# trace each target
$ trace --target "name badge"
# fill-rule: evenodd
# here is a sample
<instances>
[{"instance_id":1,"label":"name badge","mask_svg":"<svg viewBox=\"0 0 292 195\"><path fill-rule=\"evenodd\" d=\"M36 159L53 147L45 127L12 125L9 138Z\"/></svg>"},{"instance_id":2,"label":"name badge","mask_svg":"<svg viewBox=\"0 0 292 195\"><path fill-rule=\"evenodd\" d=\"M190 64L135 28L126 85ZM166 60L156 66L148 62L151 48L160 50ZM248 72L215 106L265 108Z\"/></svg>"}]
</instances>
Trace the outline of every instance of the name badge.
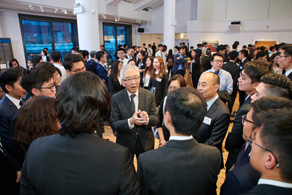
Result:
<instances>
[{"instance_id":1,"label":"name badge","mask_svg":"<svg viewBox=\"0 0 292 195\"><path fill-rule=\"evenodd\" d=\"M157 78L156 81L161 82L163 80L161 78Z\"/></svg>"},{"instance_id":2,"label":"name badge","mask_svg":"<svg viewBox=\"0 0 292 195\"><path fill-rule=\"evenodd\" d=\"M203 122L204 123L208 125L212 124L211 123L211 118L205 116Z\"/></svg>"}]
</instances>

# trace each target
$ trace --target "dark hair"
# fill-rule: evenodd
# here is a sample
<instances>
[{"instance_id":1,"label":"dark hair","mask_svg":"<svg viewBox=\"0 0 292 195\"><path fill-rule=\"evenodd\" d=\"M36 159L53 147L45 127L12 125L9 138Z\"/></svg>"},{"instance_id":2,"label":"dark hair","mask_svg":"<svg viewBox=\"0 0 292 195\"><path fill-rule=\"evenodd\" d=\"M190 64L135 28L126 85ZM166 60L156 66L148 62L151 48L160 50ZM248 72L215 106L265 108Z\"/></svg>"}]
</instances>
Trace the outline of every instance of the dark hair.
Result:
<instances>
[{"instance_id":1,"label":"dark hair","mask_svg":"<svg viewBox=\"0 0 292 195\"><path fill-rule=\"evenodd\" d=\"M136 63L135 59L130 59L127 64L129 64L132 60L136 65ZM143 59L143 61L144 61L144 60Z\"/></svg>"},{"instance_id":2,"label":"dark hair","mask_svg":"<svg viewBox=\"0 0 292 195\"><path fill-rule=\"evenodd\" d=\"M53 78L53 73L42 67L37 67L27 71L26 75L22 77L21 82L21 86L28 92L30 96L34 96L32 92L31 91L33 88L40 89L44 82L48 82L49 80Z\"/></svg>"},{"instance_id":3,"label":"dark hair","mask_svg":"<svg viewBox=\"0 0 292 195\"><path fill-rule=\"evenodd\" d=\"M235 50L230 51L228 54L228 58L229 56L230 60L235 60L238 56L238 52Z\"/></svg>"},{"instance_id":4,"label":"dark hair","mask_svg":"<svg viewBox=\"0 0 292 195\"><path fill-rule=\"evenodd\" d=\"M268 56L267 52L265 51L259 51L256 55L256 59L263 58L264 56Z\"/></svg>"},{"instance_id":5,"label":"dark hair","mask_svg":"<svg viewBox=\"0 0 292 195\"><path fill-rule=\"evenodd\" d=\"M55 73L57 71L60 76L62 77L62 74L59 68L55 67Z\"/></svg>"},{"instance_id":6,"label":"dark hair","mask_svg":"<svg viewBox=\"0 0 292 195\"><path fill-rule=\"evenodd\" d=\"M290 45L284 45L282 48L284 51L285 56L292 56L292 46Z\"/></svg>"},{"instance_id":7,"label":"dark hair","mask_svg":"<svg viewBox=\"0 0 292 195\"><path fill-rule=\"evenodd\" d=\"M114 81L118 81L117 75L118 73L118 67L120 63L124 63L123 62L119 60L115 60L112 65L111 67L113 78Z\"/></svg>"},{"instance_id":8,"label":"dark hair","mask_svg":"<svg viewBox=\"0 0 292 195\"><path fill-rule=\"evenodd\" d=\"M42 63L38 63L36 67L40 67L46 70L52 74L54 74L55 70L55 67L52 63L48 62L40 62Z\"/></svg>"},{"instance_id":9,"label":"dark hair","mask_svg":"<svg viewBox=\"0 0 292 195\"><path fill-rule=\"evenodd\" d=\"M70 72L73 66L73 63L80 62L78 61L83 61L84 63L84 58L81 56L77 54L67 54L64 59L63 65L65 69L69 70Z\"/></svg>"},{"instance_id":10,"label":"dark hair","mask_svg":"<svg viewBox=\"0 0 292 195\"><path fill-rule=\"evenodd\" d=\"M105 53L104 51L99 51L96 53L96 57L99 62L100 60Z\"/></svg>"},{"instance_id":11,"label":"dark hair","mask_svg":"<svg viewBox=\"0 0 292 195\"><path fill-rule=\"evenodd\" d=\"M176 48L177 50L181 49L177 46L173 47Z\"/></svg>"},{"instance_id":12,"label":"dark hair","mask_svg":"<svg viewBox=\"0 0 292 195\"><path fill-rule=\"evenodd\" d=\"M41 61L42 57L41 55L36 54L34 55L33 56L33 60L32 58L33 66L33 67L37 67L35 66Z\"/></svg>"},{"instance_id":13,"label":"dark hair","mask_svg":"<svg viewBox=\"0 0 292 195\"><path fill-rule=\"evenodd\" d=\"M270 46L270 51L272 51L275 47L276 46Z\"/></svg>"},{"instance_id":14,"label":"dark hair","mask_svg":"<svg viewBox=\"0 0 292 195\"><path fill-rule=\"evenodd\" d=\"M180 87L186 87L187 85L185 80L183 76L179 74L175 74L177 75L173 75L168 82L168 87L172 81L178 81L180 83Z\"/></svg>"},{"instance_id":15,"label":"dark hair","mask_svg":"<svg viewBox=\"0 0 292 195\"><path fill-rule=\"evenodd\" d=\"M72 75L64 81L62 83L57 93L55 103L59 121L61 125L60 133L63 135L67 133L73 137L78 134L83 133L93 133L98 127L99 123L99 119L107 113L109 109L110 100L110 96L107 88L102 80L96 75L90 72L81 72Z\"/></svg>"},{"instance_id":16,"label":"dark hair","mask_svg":"<svg viewBox=\"0 0 292 195\"><path fill-rule=\"evenodd\" d=\"M163 45L161 44L159 44L158 47L163 47Z\"/></svg>"},{"instance_id":17,"label":"dark hair","mask_svg":"<svg viewBox=\"0 0 292 195\"><path fill-rule=\"evenodd\" d=\"M247 57L248 53L248 51L246 50L240 50L239 52L245 56L243 57Z\"/></svg>"},{"instance_id":18,"label":"dark hair","mask_svg":"<svg viewBox=\"0 0 292 195\"><path fill-rule=\"evenodd\" d=\"M184 87L170 92L167 98L165 107L165 111L169 112L171 117L172 123L175 129L176 133L184 135L194 135L196 130L201 126L202 122L207 110L205 100L197 90L191 87Z\"/></svg>"},{"instance_id":19,"label":"dark hair","mask_svg":"<svg viewBox=\"0 0 292 195\"><path fill-rule=\"evenodd\" d=\"M124 48L128 46L127 44L123 44L123 46Z\"/></svg>"},{"instance_id":20,"label":"dark hair","mask_svg":"<svg viewBox=\"0 0 292 195\"><path fill-rule=\"evenodd\" d=\"M71 51L77 51L78 50L78 46L73 46L71 49Z\"/></svg>"},{"instance_id":21,"label":"dark hair","mask_svg":"<svg viewBox=\"0 0 292 195\"><path fill-rule=\"evenodd\" d=\"M142 50L141 49L140 53L144 58L146 55L146 51Z\"/></svg>"},{"instance_id":22,"label":"dark hair","mask_svg":"<svg viewBox=\"0 0 292 195\"><path fill-rule=\"evenodd\" d=\"M169 49L167 58L169 56L171 56L173 57L173 50L171 49Z\"/></svg>"},{"instance_id":23,"label":"dark hair","mask_svg":"<svg viewBox=\"0 0 292 195\"><path fill-rule=\"evenodd\" d=\"M291 107L285 107L280 109L275 109L265 112L259 113L259 117L261 121L262 127L260 131L260 138L263 146L271 150L276 157L278 161L279 165L279 169L282 180L292 181L292 171L291 167L292 155L292 131L291 133L292 125L292 111Z\"/></svg>"},{"instance_id":24,"label":"dark hair","mask_svg":"<svg viewBox=\"0 0 292 195\"><path fill-rule=\"evenodd\" d=\"M148 58L150 59L151 63L150 67L146 66L148 65L145 66L144 77L146 76L147 72L150 72L147 74L151 75L154 69L153 64L154 57L150 56L150 57L147 57L146 60L146 62Z\"/></svg>"},{"instance_id":25,"label":"dark hair","mask_svg":"<svg viewBox=\"0 0 292 195\"><path fill-rule=\"evenodd\" d=\"M265 51L266 49L266 47L265 46L261 46L260 49L261 51Z\"/></svg>"},{"instance_id":26,"label":"dark hair","mask_svg":"<svg viewBox=\"0 0 292 195\"><path fill-rule=\"evenodd\" d=\"M267 61L261 60L254 60L247 62L244 66L244 70L245 74L251 78L252 83L259 82L261 77L266 74L272 72L270 65Z\"/></svg>"},{"instance_id":27,"label":"dark hair","mask_svg":"<svg viewBox=\"0 0 292 195\"><path fill-rule=\"evenodd\" d=\"M224 61L224 56L219 53L216 53L212 55L210 61L214 61L215 56L223 57L222 58Z\"/></svg>"},{"instance_id":28,"label":"dark hair","mask_svg":"<svg viewBox=\"0 0 292 195\"><path fill-rule=\"evenodd\" d=\"M273 63L274 58L280 55L278 54L280 53L275 53L270 56L268 61L272 63Z\"/></svg>"},{"instance_id":29,"label":"dark hair","mask_svg":"<svg viewBox=\"0 0 292 195\"><path fill-rule=\"evenodd\" d=\"M49 55L48 54L48 52L44 49L42 50L45 56Z\"/></svg>"},{"instance_id":30,"label":"dark hair","mask_svg":"<svg viewBox=\"0 0 292 195\"><path fill-rule=\"evenodd\" d=\"M10 69L11 67L12 69L12 63L15 62L18 64L19 67L19 63L17 59L15 58L11 58L13 59L10 59L8 63Z\"/></svg>"},{"instance_id":31,"label":"dark hair","mask_svg":"<svg viewBox=\"0 0 292 195\"><path fill-rule=\"evenodd\" d=\"M55 51L51 53L50 56L52 58L53 62L59 62L61 60L61 56L60 52L57 52Z\"/></svg>"},{"instance_id":32,"label":"dark hair","mask_svg":"<svg viewBox=\"0 0 292 195\"><path fill-rule=\"evenodd\" d=\"M21 108L15 124L15 140L20 143L23 148L27 150L32 141L40 137L46 136L58 133L59 129L57 118L57 113L54 106L54 98L49 97L45 96L38 97L33 97L27 100Z\"/></svg>"},{"instance_id":33,"label":"dark hair","mask_svg":"<svg viewBox=\"0 0 292 195\"><path fill-rule=\"evenodd\" d=\"M26 71L27 70L21 67L17 67L15 68L10 68L5 70L0 73L0 86L5 93L8 93L7 88L6 90L5 85L8 85L12 87L12 88L14 87L14 83L16 83L18 79L24 75L25 75Z\"/></svg>"},{"instance_id":34,"label":"dark hair","mask_svg":"<svg viewBox=\"0 0 292 195\"><path fill-rule=\"evenodd\" d=\"M232 44L232 49L236 50L238 46L237 44Z\"/></svg>"},{"instance_id":35,"label":"dark hair","mask_svg":"<svg viewBox=\"0 0 292 195\"><path fill-rule=\"evenodd\" d=\"M84 59L89 56L89 52L86 50L81 50L81 53Z\"/></svg>"},{"instance_id":36,"label":"dark hair","mask_svg":"<svg viewBox=\"0 0 292 195\"><path fill-rule=\"evenodd\" d=\"M244 44L242 48L245 48L246 50L247 46L245 45Z\"/></svg>"},{"instance_id":37,"label":"dark hair","mask_svg":"<svg viewBox=\"0 0 292 195\"><path fill-rule=\"evenodd\" d=\"M292 83L289 78L283 75L274 73L270 73L261 77L260 82L264 83L267 91L268 91L269 96L274 96L283 97L287 98L292 99Z\"/></svg>"},{"instance_id":38,"label":"dark hair","mask_svg":"<svg viewBox=\"0 0 292 195\"><path fill-rule=\"evenodd\" d=\"M217 52L221 51L226 50L226 46L224 45L221 45L217 46L216 50L217 48Z\"/></svg>"},{"instance_id":39,"label":"dark hair","mask_svg":"<svg viewBox=\"0 0 292 195\"><path fill-rule=\"evenodd\" d=\"M123 51L125 54L125 50L123 48L119 48L117 51L118 54L118 51Z\"/></svg>"}]
</instances>

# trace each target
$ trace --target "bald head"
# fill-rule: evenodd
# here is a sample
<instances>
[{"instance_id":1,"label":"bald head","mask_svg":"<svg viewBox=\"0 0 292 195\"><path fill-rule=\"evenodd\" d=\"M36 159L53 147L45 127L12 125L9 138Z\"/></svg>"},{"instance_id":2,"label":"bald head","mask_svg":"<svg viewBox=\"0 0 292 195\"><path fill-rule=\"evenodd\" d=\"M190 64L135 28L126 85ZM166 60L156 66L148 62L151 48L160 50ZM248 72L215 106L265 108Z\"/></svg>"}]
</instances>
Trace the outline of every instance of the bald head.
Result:
<instances>
[{"instance_id":1,"label":"bald head","mask_svg":"<svg viewBox=\"0 0 292 195\"><path fill-rule=\"evenodd\" d=\"M210 72L202 74L199 80L198 86L198 90L205 99L207 101L208 101L214 98L217 94L217 92L219 88L220 80L218 75L214 73Z\"/></svg>"}]
</instances>

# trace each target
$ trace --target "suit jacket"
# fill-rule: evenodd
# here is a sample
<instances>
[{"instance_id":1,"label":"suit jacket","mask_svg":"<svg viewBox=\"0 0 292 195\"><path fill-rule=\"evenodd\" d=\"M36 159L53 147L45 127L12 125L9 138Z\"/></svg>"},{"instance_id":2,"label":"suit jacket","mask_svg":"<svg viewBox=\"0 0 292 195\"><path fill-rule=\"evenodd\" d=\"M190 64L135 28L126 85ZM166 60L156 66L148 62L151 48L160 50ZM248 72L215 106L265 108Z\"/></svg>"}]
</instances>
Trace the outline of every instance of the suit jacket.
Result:
<instances>
[{"instance_id":1,"label":"suit jacket","mask_svg":"<svg viewBox=\"0 0 292 195\"><path fill-rule=\"evenodd\" d=\"M159 106L161 102L166 95L167 94L168 82L168 74L165 70L165 72L163 72L162 78L159 78L155 80L154 78L150 79L150 82L148 87L149 91L153 85L153 82L156 82L156 86L155 95L154 93L155 97L156 107ZM159 80L161 81L158 81Z\"/></svg>"},{"instance_id":2,"label":"suit jacket","mask_svg":"<svg viewBox=\"0 0 292 195\"><path fill-rule=\"evenodd\" d=\"M207 118L211 119L210 125L206 123L208 122L203 122L199 129L195 132L194 138L200 143L204 143L208 145L214 146L218 148L221 154L221 168L223 168L222 144L229 126L230 120L230 116L229 111L227 107L222 101L219 97L217 99L212 105L207 112L205 118Z\"/></svg>"},{"instance_id":3,"label":"suit jacket","mask_svg":"<svg viewBox=\"0 0 292 195\"><path fill-rule=\"evenodd\" d=\"M249 162L250 162L249 154L251 150L251 146L249 145L245 151L245 145L244 145L238 155L234 168L227 173L225 180L222 186L221 187L220 194L223 195L228 195L230 194L235 195L243 193L250 190L257 185L257 183L260 177L260 173L252 168Z\"/></svg>"},{"instance_id":4,"label":"suit jacket","mask_svg":"<svg viewBox=\"0 0 292 195\"><path fill-rule=\"evenodd\" d=\"M87 71L89 71L95 73L93 74L97 74L96 70L97 66L97 62L96 64L95 60L91 59L85 64L86 70Z\"/></svg>"},{"instance_id":5,"label":"suit jacket","mask_svg":"<svg viewBox=\"0 0 292 195\"><path fill-rule=\"evenodd\" d=\"M243 70L244 66L244 65L248 62L250 61L246 58L243 62L240 63L241 70Z\"/></svg>"},{"instance_id":6,"label":"suit jacket","mask_svg":"<svg viewBox=\"0 0 292 195\"><path fill-rule=\"evenodd\" d=\"M111 96L120 91L124 89L123 85L122 84L121 85L119 81L115 81L113 78L113 74L111 73L109 76L109 80L108 78L109 84L109 91L111 95Z\"/></svg>"},{"instance_id":7,"label":"suit jacket","mask_svg":"<svg viewBox=\"0 0 292 195\"><path fill-rule=\"evenodd\" d=\"M109 88L108 79L108 71L99 63L98 62L96 69L97 74L100 78L104 80L105 84L107 87L108 88Z\"/></svg>"},{"instance_id":8,"label":"suit jacket","mask_svg":"<svg viewBox=\"0 0 292 195\"><path fill-rule=\"evenodd\" d=\"M227 172L232 167L236 160L238 153L240 150L245 141L243 140L242 135L243 133L242 116L247 114L250 109L251 98L251 94L245 101L244 103L239 109L236 115L232 129L228 136L226 140L225 147L226 150L229 151L228 160L227 158L226 166Z\"/></svg>"},{"instance_id":9,"label":"suit jacket","mask_svg":"<svg viewBox=\"0 0 292 195\"><path fill-rule=\"evenodd\" d=\"M184 75L186 73L185 64L187 61L187 56L185 55L181 56L180 54L176 54L175 56L174 54L174 64L171 71L172 72L172 76L173 75L177 74L179 66L179 64L182 64L183 71ZM177 57L180 57L180 59L177 59Z\"/></svg>"},{"instance_id":10,"label":"suit jacket","mask_svg":"<svg viewBox=\"0 0 292 195\"><path fill-rule=\"evenodd\" d=\"M163 98L163 99L160 104L158 112L159 122L157 125L157 128L161 128L160 127L162 128L165 141L168 141L170 136L170 132L169 131L165 126L163 123L164 117L164 109L163 104L164 106L167 97Z\"/></svg>"},{"instance_id":11,"label":"suit jacket","mask_svg":"<svg viewBox=\"0 0 292 195\"><path fill-rule=\"evenodd\" d=\"M206 56L202 56L201 61L201 65L203 69L202 71L204 72L212 68L211 65L210 61L210 57Z\"/></svg>"},{"instance_id":12,"label":"suit jacket","mask_svg":"<svg viewBox=\"0 0 292 195\"><path fill-rule=\"evenodd\" d=\"M292 81L292 73L290 73L287 77Z\"/></svg>"},{"instance_id":13,"label":"suit jacket","mask_svg":"<svg viewBox=\"0 0 292 195\"><path fill-rule=\"evenodd\" d=\"M63 135L59 134L40 138L32 142L26 156L22 171L21 182L21 194L53 194L57 195L70 194L139 194L139 183L132 163L132 159L128 149L100 138L96 134L84 133L72 137L67 134Z\"/></svg>"},{"instance_id":14,"label":"suit jacket","mask_svg":"<svg viewBox=\"0 0 292 195\"><path fill-rule=\"evenodd\" d=\"M291 195L292 193L292 188L286 188L275 186L263 184L259 184L261 185L256 185L253 189L247 192L242 194L243 195Z\"/></svg>"},{"instance_id":15,"label":"suit jacket","mask_svg":"<svg viewBox=\"0 0 292 195\"><path fill-rule=\"evenodd\" d=\"M217 175L219 174L221 161L220 160L220 153L216 148L202 144L199 144L195 139L181 141L173 140L168 141L164 147L141 154L138 160L138 175L141 185L141 194L176 194L216 194L216 187Z\"/></svg>"},{"instance_id":16,"label":"suit jacket","mask_svg":"<svg viewBox=\"0 0 292 195\"><path fill-rule=\"evenodd\" d=\"M136 142L136 133L138 133L140 140L144 150L146 151L150 150L154 148L154 137L152 132L151 127L157 125L159 120L156 111L155 105L155 101L153 93L149 91L139 87L138 94L138 108L142 111L147 111L149 118L149 123L146 125L134 125L134 129L130 129L128 123L128 119L132 117L134 113L133 114L130 108L130 100L126 89L123 90L113 95L111 101L111 121L112 119L111 128L115 131L117 131L117 138L116 143L117 143L129 148L134 155L134 151Z\"/></svg>"},{"instance_id":17,"label":"suit jacket","mask_svg":"<svg viewBox=\"0 0 292 195\"><path fill-rule=\"evenodd\" d=\"M9 100L9 98L5 95L1 101L0 102L0 132L1 142L5 151L6 154L10 160L14 165L16 170L21 170L22 163L23 157L23 151L20 147L13 139L13 132L12 132L10 127L15 113L16 113L18 109L14 104L13 102Z\"/></svg>"}]
</instances>

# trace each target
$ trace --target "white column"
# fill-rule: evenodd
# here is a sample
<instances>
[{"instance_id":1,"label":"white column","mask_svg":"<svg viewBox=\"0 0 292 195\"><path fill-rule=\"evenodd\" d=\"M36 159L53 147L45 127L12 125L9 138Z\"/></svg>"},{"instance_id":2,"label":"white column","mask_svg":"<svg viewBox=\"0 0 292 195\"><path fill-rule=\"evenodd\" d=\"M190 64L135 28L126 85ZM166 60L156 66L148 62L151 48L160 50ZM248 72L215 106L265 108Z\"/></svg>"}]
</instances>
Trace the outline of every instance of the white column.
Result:
<instances>
[{"instance_id":1,"label":"white column","mask_svg":"<svg viewBox=\"0 0 292 195\"><path fill-rule=\"evenodd\" d=\"M79 48L83 50L87 50L89 51L94 50L99 51L100 49L99 34L99 28L98 7L98 1L96 0L76 0L76 3L80 3L81 4L83 9L83 13L77 14L77 24L78 32Z\"/></svg>"},{"instance_id":2,"label":"white column","mask_svg":"<svg viewBox=\"0 0 292 195\"><path fill-rule=\"evenodd\" d=\"M173 50L175 41L175 4L176 0L164 0L164 24L163 39L163 43L167 46L168 50L171 49Z\"/></svg>"}]
</instances>

